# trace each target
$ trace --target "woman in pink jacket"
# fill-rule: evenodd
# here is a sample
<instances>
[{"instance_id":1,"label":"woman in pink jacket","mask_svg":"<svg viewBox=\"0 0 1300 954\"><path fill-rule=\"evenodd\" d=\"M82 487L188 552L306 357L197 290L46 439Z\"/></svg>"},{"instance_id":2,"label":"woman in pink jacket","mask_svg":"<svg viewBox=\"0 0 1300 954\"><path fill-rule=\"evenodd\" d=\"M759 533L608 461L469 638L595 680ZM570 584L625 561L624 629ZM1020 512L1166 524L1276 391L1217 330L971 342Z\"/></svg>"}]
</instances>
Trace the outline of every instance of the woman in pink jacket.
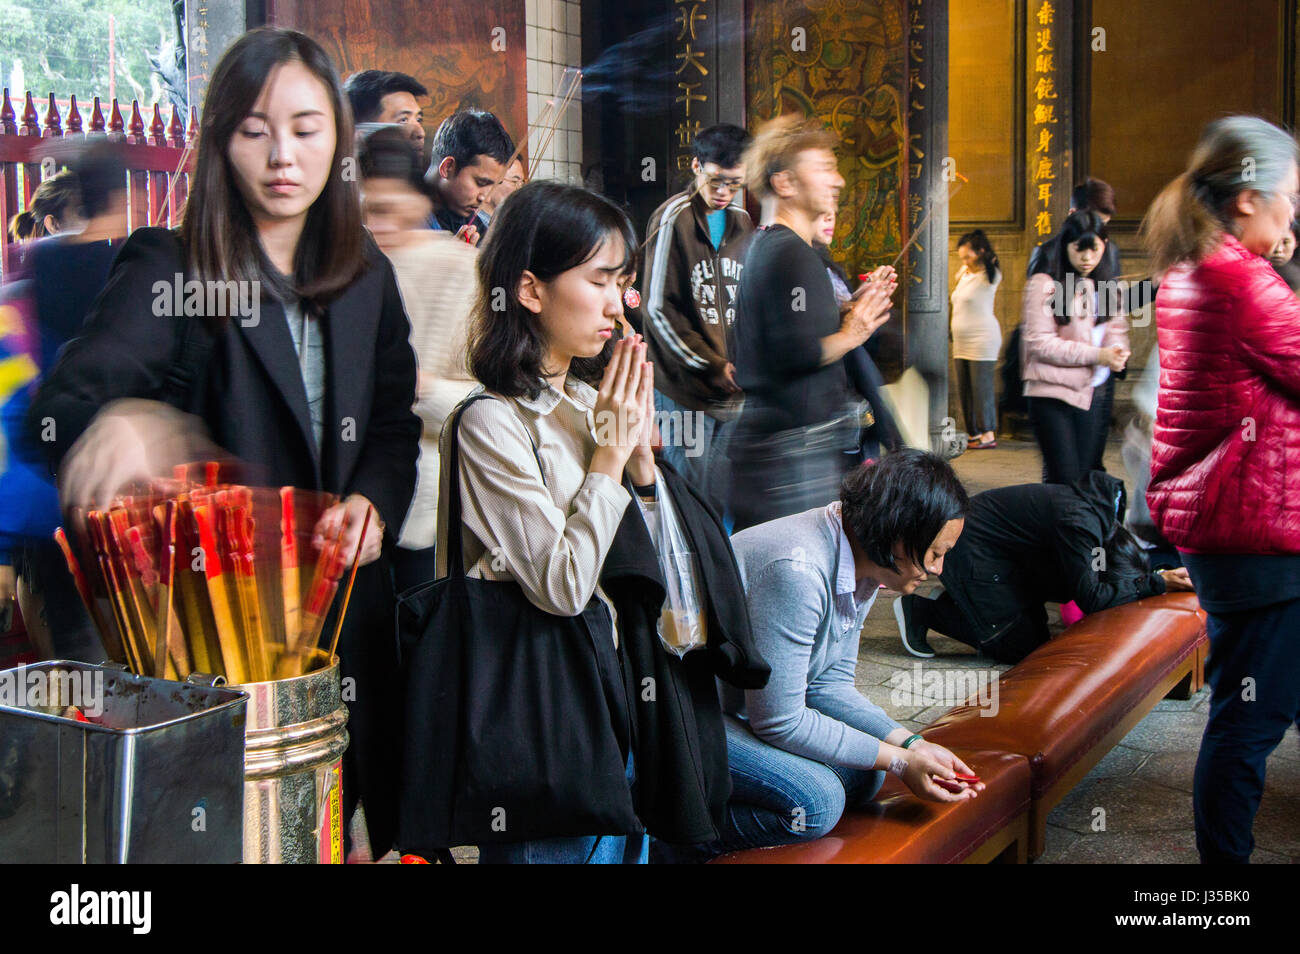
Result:
<instances>
[{"instance_id":1,"label":"woman in pink jacket","mask_svg":"<svg viewBox=\"0 0 1300 954\"><path fill-rule=\"evenodd\" d=\"M1024 289L1021 347L1022 376L1032 425L1044 459L1044 482L1069 483L1079 479L1099 463L1109 424L1112 372L1122 372L1130 352L1125 317L1117 312L1105 292L1112 276L1105 274L1106 225L1096 212L1082 211L1072 213L1064 222L1049 271L1032 275Z\"/></svg>"},{"instance_id":2,"label":"woman in pink jacket","mask_svg":"<svg viewBox=\"0 0 1300 954\"><path fill-rule=\"evenodd\" d=\"M1143 226L1154 272L1162 278L1155 304L1161 369L1147 501L1157 529L1178 549L1206 612L1210 649L1205 675L1212 688L1208 719L1195 770L1193 800L1197 846L1203 862L1247 862L1254 846L1252 827L1264 787L1266 761L1300 711L1300 302L1264 257L1289 230L1300 206L1299 150L1292 134L1257 117L1232 115L1208 125L1185 170L1152 204Z\"/></svg>"}]
</instances>

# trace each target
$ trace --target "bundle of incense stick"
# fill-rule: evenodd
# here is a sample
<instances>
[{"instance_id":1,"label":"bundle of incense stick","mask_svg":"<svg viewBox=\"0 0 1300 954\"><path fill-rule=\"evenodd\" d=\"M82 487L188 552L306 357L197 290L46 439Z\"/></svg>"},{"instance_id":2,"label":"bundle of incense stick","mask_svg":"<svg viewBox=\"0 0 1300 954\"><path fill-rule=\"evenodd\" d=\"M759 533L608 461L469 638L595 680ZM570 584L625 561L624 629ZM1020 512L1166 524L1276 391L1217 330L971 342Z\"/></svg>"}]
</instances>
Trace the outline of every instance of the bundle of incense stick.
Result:
<instances>
[{"instance_id":1,"label":"bundle of incense stick","mask_svg":"<svg viewBox=\"0 0 1300 954\"><path fill-rule=\"evenodd\" d=\"M502 167L504 176L510 165L521 153L534 133L538 135L538 147L531 157L531 167L527 172L527 180L535 178L567 108L578 93L582 77L582 71L572 66L564 70L554 96L547 99L536 120L530 124L529 132L519 143L507 162Z\"/></svg>"},{"instance_id":2,"label":"bundle of incense stick","mask_svg":"<svg viewBox=\"0 0 1300 954\"><path fill-rule=\"evenodd\" d=\"M301 675L311 663L349 563L355 569L361 547L344 546L341 524L320 549L311 544L319 518L337 499L332 495L286 487L275 490L220 482L220 465L214 462L200 467L181 467L163 492L147 491L117 498L109 509L75 512L67 533L61 528L55 534L80 594L102 636L109 658L125 663L134 673L181 680L194 671L224 676L233 685ZM355 575L348 576L329 649L333 652ZM203 473L203 482L190 482L189 472Z\"/></svg>"}]
</instances>

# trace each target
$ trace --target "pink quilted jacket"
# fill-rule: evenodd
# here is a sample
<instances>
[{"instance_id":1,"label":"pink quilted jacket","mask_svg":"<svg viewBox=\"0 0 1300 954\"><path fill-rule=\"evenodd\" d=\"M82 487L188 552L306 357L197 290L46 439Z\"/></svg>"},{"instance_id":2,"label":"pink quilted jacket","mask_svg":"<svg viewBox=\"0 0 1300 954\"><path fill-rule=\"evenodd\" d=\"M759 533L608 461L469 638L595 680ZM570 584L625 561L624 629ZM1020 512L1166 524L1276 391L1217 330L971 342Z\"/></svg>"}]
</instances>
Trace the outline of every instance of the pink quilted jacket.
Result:
<instances>
[{"instance_id":1,"label":"pink quilted jacket","mask_svg":"<svg viewBox=\"0 0 1300 954\"><path fill-rule=\"evenodd\" d=\"M1090 407L1093 389L1090 383L1101 358L1101 348L1118 345L1128 348L1127 323L1122 315L1113 316L1107 323L1102 347L1092 345L1092 330L1095 322L1094 283L1086 278L1074 285L1074 316L1067 325L1058 325L1055 316L1055 283L1049 275L1039 272L1029 279L1024 289L1022 316L1021 365L1025 396L1054 398L1086 411Z\"/></svg>"},{"instance_id":2,"label":"pink quilted jacket","mask_svg":"<svg viewBox=\"0 0 1300 954\"><path fill-rule=\"evenodd\" d=\"M1157 292L1156 307L1161 374L1147 502L1157 527L1174 546L1198 552L1300 553L1300 302L1265 259L1251 253L1229 234L1216 251L1195 267L1183 265L1170 270Z\"/></svg>"}]
</instances>

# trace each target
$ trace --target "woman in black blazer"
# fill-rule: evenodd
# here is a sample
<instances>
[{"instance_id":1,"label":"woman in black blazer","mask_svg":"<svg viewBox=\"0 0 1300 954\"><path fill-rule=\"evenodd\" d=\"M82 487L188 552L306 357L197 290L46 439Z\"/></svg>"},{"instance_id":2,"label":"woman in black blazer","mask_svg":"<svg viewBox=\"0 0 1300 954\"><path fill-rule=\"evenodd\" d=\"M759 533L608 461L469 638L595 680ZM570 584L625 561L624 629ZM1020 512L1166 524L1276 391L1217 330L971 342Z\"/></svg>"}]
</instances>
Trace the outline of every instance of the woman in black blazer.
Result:
<instances>
[{"instance_id":1,"label":"woman in black blazer","mask_svg":"<svg viewBox=\"0 0 1300 954\"><path fill-rule=\"evenodd\" d=\"M131 481L165 477L174 464L209 456L208 441L237 458L244 482L330 491L342 498L315 527L318 542L342 525L345 553L361 546L359 570L339 648L351 742L344 759L345 819L362 798L372 847L377 856L393 845L399 721L392 587L387 555L413 494L421 424L412 411L416 376L408 324L390 265L362 230L356 182L348 174L354 131L336 74L325 52L311 38L289 30L259 29L240 37L218 64L205 102L196 165L181 229L139 229L126 243L80 337L70 343L36 396L29 421L45 438L65 505L103 503ZM362 542L363 519L371 506L376 511Z\"/></svg>"}]
</instances>

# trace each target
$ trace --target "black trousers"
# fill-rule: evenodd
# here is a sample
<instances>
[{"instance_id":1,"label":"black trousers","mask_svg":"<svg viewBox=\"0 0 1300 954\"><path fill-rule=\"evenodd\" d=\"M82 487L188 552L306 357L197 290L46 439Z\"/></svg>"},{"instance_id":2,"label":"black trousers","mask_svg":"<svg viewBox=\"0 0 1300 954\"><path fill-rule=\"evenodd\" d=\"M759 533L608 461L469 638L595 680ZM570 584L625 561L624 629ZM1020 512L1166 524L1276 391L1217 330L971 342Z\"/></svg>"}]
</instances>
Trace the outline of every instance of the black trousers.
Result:
<instances>
[{"instance_id":1,"label":"black trousers","mask_svg":"<svg viewBox=\"0 0 1300 954\"><path fill-rule=\"evenodd\" d=\"M1114 393L1116 378L1112 373L1103 384L1094 390L1090 412L1093 416L1095 428L1093 449L1089 469L1105 471L1103 460L1106 445L1110 432Z\"/></svg>"},{"instance_id":2,"label":"black trousers","mask_svg":"<svg viewBox=\"0 0 1300 954\"><path fill-rule=\"evenodd\" d=\"M734 520L733 533L752 526L828 504L837 498L842 477L861 460L860 454L845 452L856 447L856 425L829 423L823 426L788 430L766 435L736 433L729 448L730 470L729 506Z\"/></svg>"},{"instance_id":3,"label":"black trousers","mask_svg":"<svg viewBox=\"0 0 1300 954\"><path fill-rule=\"evenodd\" d=\"M1247 863L1254 847L1253 822L1263 794L1267 758L1281 741L1290 725L1300 719L1300 599L1240 612L1208 614L1209 655L1206 664L1206 677L1212 688L1210 711L1195 769L1193 802L1197 848L1203 863Z\"/></svg>"},{"instance_id":4,"label":"black trousers","mask_svg":"<svg viewBox=\"0 0 1300 954\"><path fill-rule=\"evenodd\" d=\"M1050 637L1045 610L1041 605L1027 610L1015 624L995 640L982 640L951 595L946 590L936 599L916 598L913 605L914 618L927 629L979 649L983 654L1000 662L1016 664L1035 649L1047 642Z\"/></svg>"},{"instance_id":5,"label":"black trousers","mask_svg":"<svg viewBox=\"0 0 1300 954\"><path fill-rule=\"evenodd\" d=\"M1114 382L1113 375L1100 387L1095 389L1089 409L1083 410L1054 398L1032 397L1027 398L1031 425L1043 456L1044 483L1069 483L1082 478L1090 469L1104 470L1102 458L1108 433Z\"/></svg>"},{"instance_id":6,"label":"black trousers","mask_svg":"<svg viewBox=\"0 0 1300 954\"><path fill-rule=\"evenodd\" d=\"M974 361L962 359L954 359L958 381L959 397L967 433L973 438L989 431L996 432L997 422L994 377L997 361Z\"/></svg>"}]
</instances>

